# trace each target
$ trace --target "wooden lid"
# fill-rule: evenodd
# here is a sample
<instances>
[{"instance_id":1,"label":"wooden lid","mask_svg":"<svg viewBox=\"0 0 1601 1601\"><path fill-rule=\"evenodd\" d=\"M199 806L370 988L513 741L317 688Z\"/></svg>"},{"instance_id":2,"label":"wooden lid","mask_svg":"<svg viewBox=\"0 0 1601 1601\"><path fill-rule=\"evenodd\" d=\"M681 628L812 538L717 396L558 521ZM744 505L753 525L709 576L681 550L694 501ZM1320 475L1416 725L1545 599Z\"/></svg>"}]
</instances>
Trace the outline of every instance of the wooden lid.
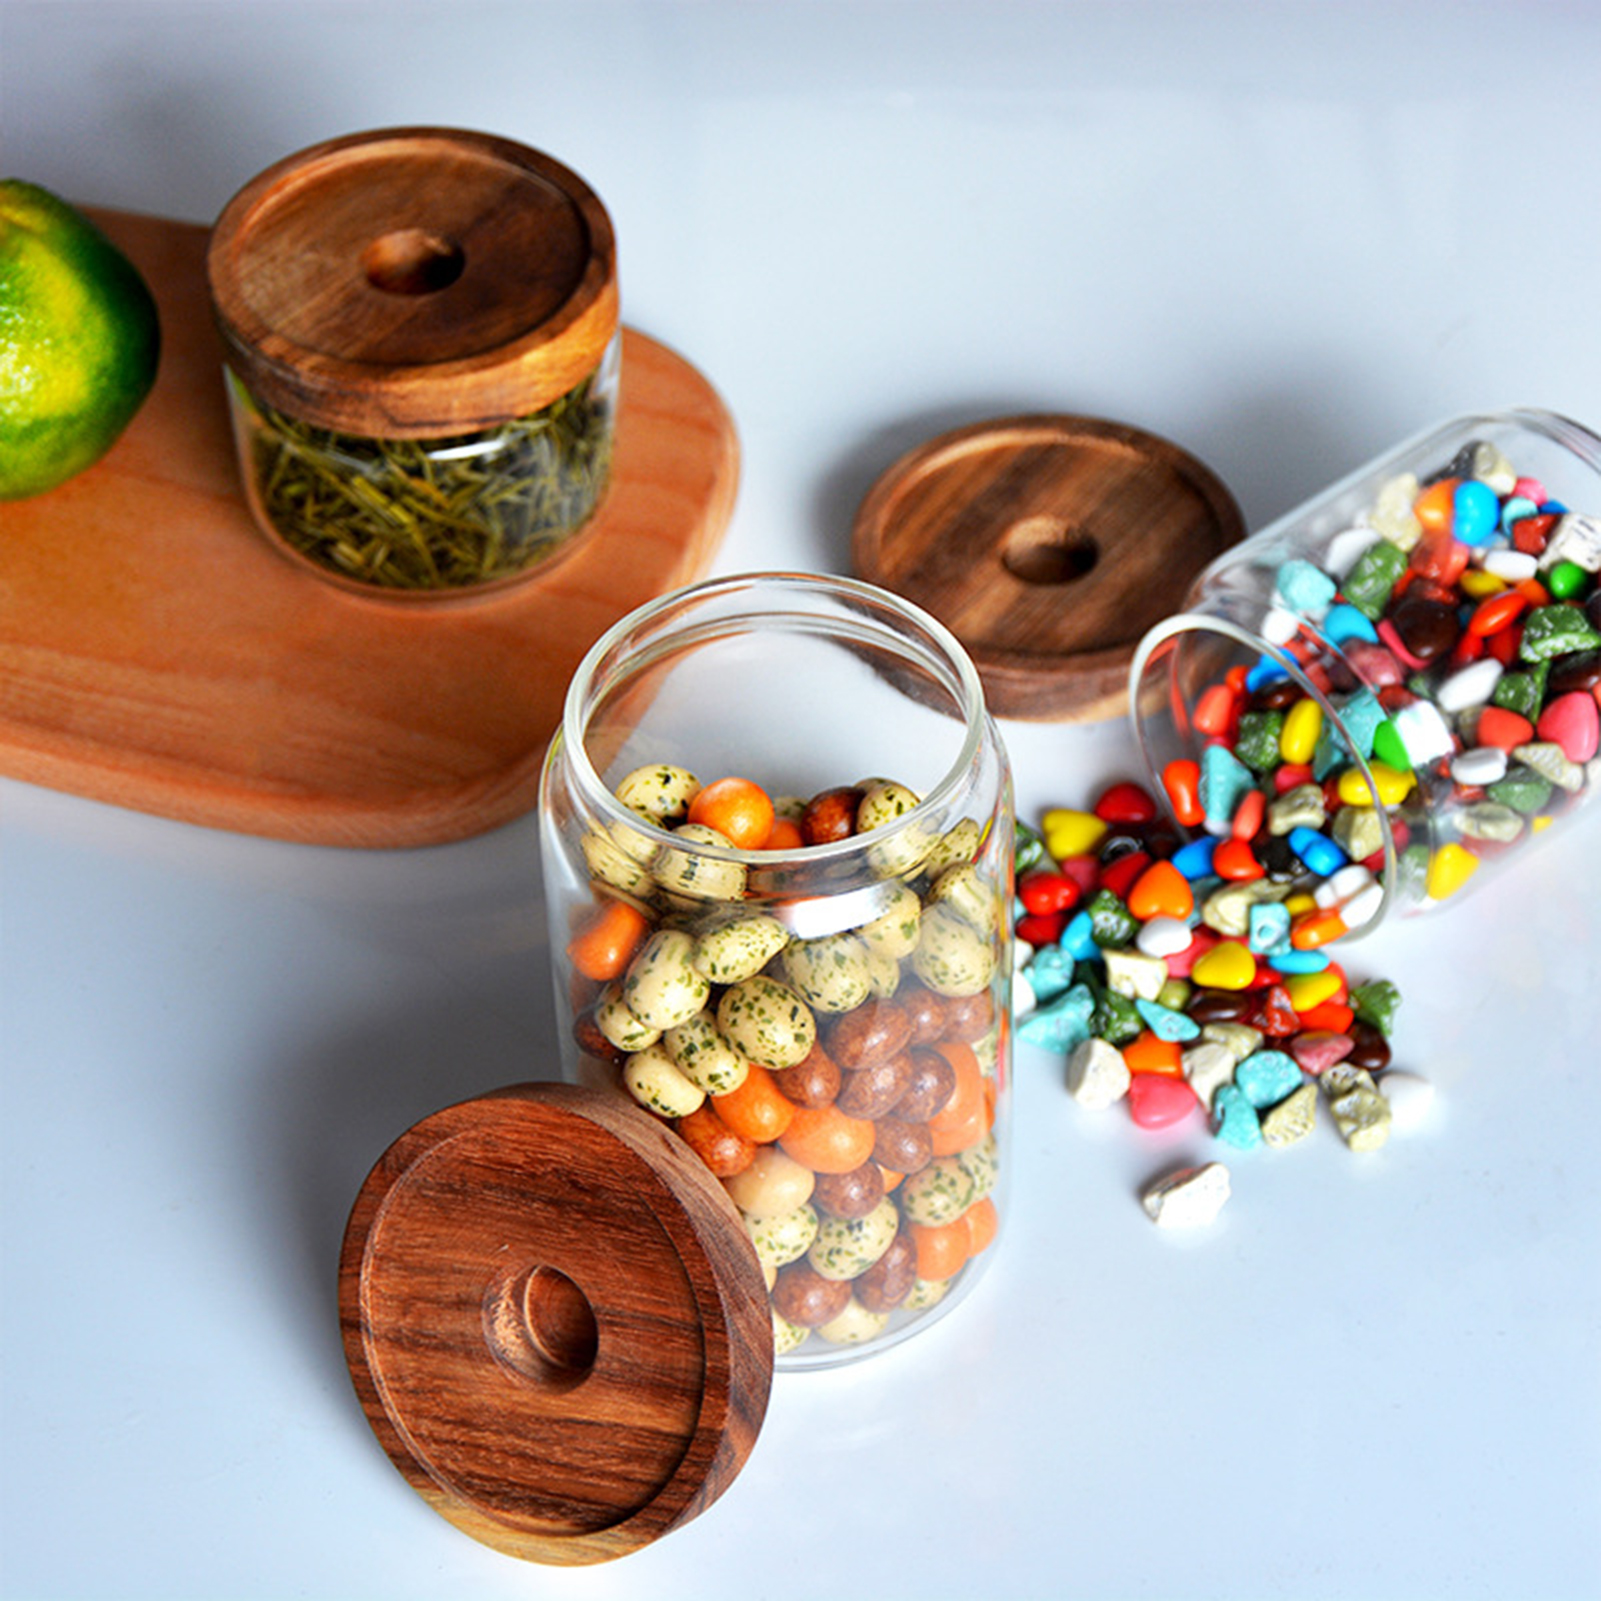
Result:
<instances>
[{"instance_id":1,"label":"wooden lid","mask_svg":"<svg viewBox=\"0 0 1601 1601\"><path fill-rule=\"evenodd\" d=\"M318 425L365 437L433 437L475 430L540 409L592 373L619 324L614 235L604 205L579 177L547 155L494 136L446 129L400 128L337 138L288 157L249 182L226 206L213 231L207 265L215 311L230 363L253 393L269 405Z\"/></svg>"},{"instance_id":2,"label":"wooden lid","mask_svg":"<svg viewBox=\"0 0 1601 1601\"><path fill-rule=\"evenodd\" d=\"M1127 706L1127 674L1137 642L1150 626L1179 608L1194 576L1244 533L1243 518L1231 495L1209 469L1175 445L1137 429L1099 419L1057 415L1026 415L982 423L939 436L900 459L874 484L858 511L852 541L856 573L919 604L956 633L977 665L992 713L1017 719L1082 721L1119 715Z\"/></svg>"},{"instance_id":3,"label":"wooden lid","mask_svg":"<svg viewBox=\"0 0 1601 1601\"><path fill-rule=\"evenodd\" d=\"M340 1268L340 1310L347 1360L367 1417L388 1455L415 1490L456 1527L506 1554L556 1565L589 1564L630 1553L701 1512L732 1482L754 1443L766 1409L773 1362L772 1321L762 1273L746 1230L721 1185L665 1126L617 1097L562 1084L514 1087L437 1113L402 1135L368 1175L348 1222Z\"/></svg>"}]
</instances>

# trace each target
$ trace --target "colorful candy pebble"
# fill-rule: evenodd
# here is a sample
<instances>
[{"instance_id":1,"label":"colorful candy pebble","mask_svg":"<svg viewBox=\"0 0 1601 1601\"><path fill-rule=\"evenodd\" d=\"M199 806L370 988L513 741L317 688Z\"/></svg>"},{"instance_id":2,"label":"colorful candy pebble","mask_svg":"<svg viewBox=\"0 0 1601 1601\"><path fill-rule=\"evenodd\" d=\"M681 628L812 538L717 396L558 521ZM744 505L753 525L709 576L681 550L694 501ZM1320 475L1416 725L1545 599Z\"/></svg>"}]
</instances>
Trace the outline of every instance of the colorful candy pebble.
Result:
<instances>
[{"instance_id":1,"label":"colorful candy pebble","mask_svg":"<svg viewBox=\"0 0 1601 1601\"><path fill-rule=\"evenodd\" d=\"M1219 877L1232 882L1248 882L1265 876L1265 870L1254 854L1248 839L1231 836L1219 842L1213 856L1212 869Z\"/></svg>"},{"instance_id":2,"label":"colorful candy pebble","mask_svg":"<svg viewBox=\"0 0 1601 1601\"><path fill-rule=\"evenodd\" d=\"M1107 986L1112 991L1133 1000L1141 998L1155 1000L1169 976L1165 961L1136 950L1106 950L1102 954Z\"/></svg>"},{"instance_id":3,"label":"colorful candy pebble","mask_svg":"<svg viewBox=\"0 0 1601 1601\"><path fill-rule=\"evenodd\" d=\"M1310 1030L1293 1037L1288 1048L1299 1068L1315 1077L1320 1075L1328 1068L1345 1059L1354 1048L1354 1042L1348 1034L1327 1030Z\"/></svg>"},{"instance_id":4,"label":"colorful candy pebble","mask_svg":"<svg viewBox=\"0 0 1601 1601\"><path fill-rule=\"evenodd\" d=\"M1136 937L1136 947L1141 954L1165 960L1187 950L1195 934L1186 921L1172 917L1156 916L1143 923Z\"/></svg>"},{"instance_id":5,"label":"colorful candy pebble","mask_svg":"<svg viewBox=\"0 0 1601 1601\"><path fill-rule=\"evenodd\" d=\"M1036 950L1026 969L1037 1003L1048 1002L1065 993L1072 985L1076 967L1073 956L1059 945L1051 944Z\"/></svg>"},{"instance_id":6,"label":"colorful candy pebble","mask_svg":"<svg viewBox=\"0 0 1601 1601\"><path fill-rule=\"evenodd\" d=\"M1200 835L1179 848L1170 859L1173 867L1188 881L1193 883L1211 875L1213 870L1213 860L1218 840L1206 835ZM1532 724L1528 731L1532 738Z\"/></svg>"},{"instance_id":7,"label":"colorful candy pebble","mask_svg":"<svg viewBox=\"0 0 1601 1601\"><path fill-rule=\"evenodd\" d=\"M1364 887L1340 902L1338 908L1339 915L1347 930L1351 931L1364 926L1376 917L1384 905L1387 893L1384 884L1375 878L1371 870L1366 869L1367 881Z\"/></svg>"},{"instance_id":8,"label":"colorful candy pebble","mask_svg":"<svg viewBox=\"0 0 1601 1601\"><path fill-rule=\"evenodd\" d=\"M1038 1007L1018 1024L1018 1037L1029 1043L1060 1052L1068 1051L1091 1035L1090 1021L1094 1008L1094 997L1087 985L1077 984L1061 995Z\"/></svg>"},{"instance_id":9,"label":"colorful candy pebble","mask_svg":"<svg viewBox=\"0 0 1601 1601\"><path fill-rule=\"evenodd\" d=\"M1199 1166L1181 1168L1151 1183L1141 1194L1142 1208L1157 1227L1175 1229L1207 1227L1216 1219L1232 1194L1228 1168L1217 1161Z\"/></svg>"},{"instance_id":10,"label":"colorful candy pebble","mask_svg":"<svg viewBox=\"0 0 1601 1601\"><path fill-rule=\"evenodd\" d=\"M1414 779L1411 771L1399 771L1388 763L1375 760L1369 764L1373 788L1359 767L1348 767L1339 777L1337 790L1340 800L1347 805L1372 805L1376 803L1388 807L1399 806L1413 787Z\"/></svg>"},{"instance_id":11,"label":"colorful candy pebble","mask_svg":"<svg viewBox=\"0 0 1601 1601\"><path fill-rule=\"evenodd\" d=\"M1442 900L1459 891L1480 867L1479 859L1464 847L1449 841L1436 850L1430 860L1426 876L1426 893L1431 899Z\"/></svg>"},{"instance_id":12,"label":"colorful candy pebble","mask_svg":"<svg viewBox=\"0 0 1601 1601\"><path fill-rule=\"evenodd\" d=\"M1326 1096L1337 1128L1351 1150L1359 1152L1377 1150L1388 1140L1393 1112L1369 1073L1344 1062L1327 1069L1318 1081Z\"/></svg>"},{"instance_id":13,"label":"colorful candy pebble","mask_svg":"<svg viewBox=\"0 0 1601 1601\"><path fill-rule=\"evenodd\" d=\"M1547 704L1536 723L1536 730L1540 740L1558 744L1569 761L1582 764L1594 757L1601 743L1601 717L1594 694L1576 690L1556 697Z\"/></svg>"},{"instance_id":14,"label":"colorful candy pebble","mask_svg":"<svg viewBox=\"0 0 1601 1601\"><path fill-rule=\"evenodd\" d=\"M1273 1149L1284 1149L1307 1137L1315 1126L1317 1098L1315 1085L1304 1084L1261 1115L1261 1130L1264 1143Z\"/></svg>"},{"instance_id":15,"label":"colorful candy pebble","mask_svg":"<svg viewBox=\"0 0 1601 1601\"><path fill-rule=\"evenodd\" d=\"M1093 809L1096 816L1109 824L1140 824L1152 821L1158 815L1155 799L1141 786L1127 780L1111 785L1098 799Z\"/></svg>"},{"instance_id":16,"label":"colorful candy pebble","mask_svg":"<svg viewBox=\"0 0 1601 1601\"><path fill-rule=\"evenodd\" d=\"M1504 671L1502 664L1493 658L1486 657L1447 676L1438 686L1435 692L1436 703L1441 710L1453 714L1488 704Z\"/></svg>"},{"instance_id":17,"label":"colorful candy pebble","mask_svg":"<svg viewBox=\"0 0 1601 1601\"><path fill-rule=\"evenodd\" d=\"M1231 820L1230 831L1234 839L1249 841L1260 831L1266 814L1267 798L1262 790L1253 788L1242 799Z\"/></svg>"},{"instance_id":18,"label":"colorful candy pebble","mask_svg":"<svg viewBox=\"0 0 1601 1601\"><path fill-rule=\"evenodd\" d=\"M1130 889L1151 863L1150 854L1142 850L1133 850L1112 859L1103 865L1100 877L1100 888L1125 901Z\"/></svg>"},{"instance_id":19,"label":"colorful candy pebble","mask_svg":"<svg viewBox=\"0 0 1601 1601\"><path fill-rule=\"evenodd\" d=\"M1315 949L1340 937L1350 931L1339 910L1315 908L1292 920L1291 943L1297 949Z\"/></svg>"},{"instance_id":20,"label":"colorful candy pebble","mask_svg":"<svg viewBox=\"0 0 1601 1601\"><path fill-rule=\"evenodd\" d=\"M1346 981L1338 966L1330 965L1319 971L1306 974L1292 974L1284 978L1283 987L1296 1014L1303 1014L1340 993Z\"/></svg>"},{"instance_id":21,"label":"colorful candy pebble","mask_svg":"<svg viewBox=\"0 0 1601 1601\"><path fill-rule=\"evenodd\" d=\"M1281 1051L1268 1049L1259 1051L1238 1064L1234 1077L1234 1083L1254 1108L1259 1111L1276 1104L1301 1086L1303 1082L1302 1070L1291 1056Z\"/></svg>"},{"instance_id":22,"label":"colorful candy pebble","mask_svg":"<svg viewBox=\"0 0 1601 1601\"><path fill-rule=\"evenodd\" d=\"M1500 705L1488 705L1480 711L1474 730L1474 738L1480 746L1493 746L1507 752L1531 740L1534 734L1534 725L1525 717Z\"/></svg>"},{"instance_id":23,"label":"colorful candy pebble","mask_svg":"<svg viewBox=\"0 0 1601 1601\"><path fill-rule=\"evenodd\" d=\"M1168 1007L1154 1000L1141 997L1135 999L1135 1007L1151 1032L1163 1041L1182 1044L1198 1038L1201 1026L1185 1013Z\"/></svg>"},{"instance_id":24,"label":"colorful candy pebble","mask_svg":"<svg viewBox=\"0 0 1601 1601\"><path fill-rule=\"evenodd\" d=\"M1104 1040L1092 1037L1079 1042L1068 1054L1066 1078L1069 1092L1078 1103L1092 1110L1105 1110L1123 1098L1128 1092L1131 1076L1121 1052Z\"/></svg>"},{"instance_id":25,"label":"colorful candy pebble","mask_svg":"<svg viewBox=\"0 0 1601 1601\"><path fill-rule=\"evenodd\" d=\"M1559 788L1569 792L1576 792L1584 787L1586 767L1570 760L1560 745L1547 741L1531 741L1514 748L1510 755L1540 777ZM1536 818L1536 826L1540 826L1541 820Z\"/></svg>"},{"instance_id":26,"label":"colorful candy pebble","mask_svg":"<svg viewBox=\"0 0 1601 1601\"><path fill-rule=\"evenodd\" d=\"M1042 832L1047 852L1058 861L1092 852L1107 832L1108 824L1092 813L1056 807L1046 812L1042 819Z\"/></svg>"},{"instance_id":27,"label":"colorful candy pebble","mask_svg":"<svg viewBox=\"0 0 1601 1601\"><path fill-rule=\"evenodd\" d=\"M1508 766L1508 752L1493 745L1480 745L1461 752L1450 762L1450 772L1454 782L1464 787L1484 787L1504 777Z\"/></svg>"},{"instance_id":28,"label":"colorful candy pebble","mask_svg":"<svg viewBox=\"0 0 1601 1601\"><path fill-rule=\"evenodd\" d=\"M1350 991L1350 1000L1357 1016L1381 1034L1387 1037L1393 1033L1397 1014L1401 1004L1400 991L1393 981L1381 978L1364 981Z\"/></svg>"},{"instance_id":29,"label":"colorful candy pebble","mask_svg":"<svg viewBox=\"0 0 1601 1601\"><path fill-rule=\"evenodd\" d=\"M1026 913L1017 920L1015 931L1018 938L1036 948L1052 946L1060 938L1067 921L1067 913L1048 913L1044 914Z\"/></svg>"},{"instance_id":30,"label":"colorful candy pebble","mask_svg":"<svg viewBox=\"0 0 1601 1601\"><path fill-rule=\"evenodd\" d=\"M1217 1088L1213 1096L1211 1110L1214 1135L1221 1142L1237 1150L1256 1150L1263 1144L1259 1114L1239 1087L1231 1082Z\"/></svg>"},{"instance_id":31,"label":"colorful candy pebble","mask_svg":"<svg viewBox=\"0 0 1601 1601\"><path fill-rule=\"evenodd\" d=\"M1212 1109L1216 1091L1225 1084L1231 1083L1237 1060L1235 1055L1227 1046L1217 1041L1204 1038L1182 1052L1183 1073L1203 1108Z\"/></svg>"},{"instance_id":32,"label":"colorful candy pebble","mask_svg":"<svg viewBox=\"0 0 1601 1601\"><path fill-rule=\"evenodd\" d=\"M1077 882L1058 871L1037 869L1022 876L1017 883L1017 896L1029 913L1048 914L1070 911L1077 905L1082 895L1081 887Z\"/></svg>"},{"instance_id":33,"label":"colorful candy pebble","mask_svg":"<svg viewBox=\"0 0 1601 1601\"><path fill-rule=\"evenodd\" d=\"M1319 703L1310 697L1303 697L1286 713L1279 737L1279 751L1284 762L1305 763L1311 760L1323 722L1323 712Z\"/></svg>"},{"instance_id":34,"label":"colorful candy pebble","mask_svg":"<svg viewBox=\"0 0 1601 1601\"><path fill-rule=\"evenodd\" d=\"M1254 784L1250 770L1223 744L1207 746L1202 755L1199 797L1208 831L1220 835L1228 832L1231 819L1243 796Z\"/></svg>"},{"instance_id":35,"label":"colorful candy pebble","mask_svg":"<svg viewBox=\"0 0 1601 1601\"><path fill-rule=\"evenodd\" d=\"M1179 1043L1163 1039L1150 1029L1141 1029L1122 1046L1125 1061L1131 1072L1154 1076L1182 1076L1182 1052Z\"/></svg>"},{"instance_id":36,"label":"colorful candy pebble","mask_svg":"<svg viewBox=\"0 0 1601 1601\"><path fill-rule=\"evenodd\" d=\"M1127 1096L1131 1117L1136 1126L1150 1130L1171 1127L1199 1109L1199 1102L1184 1077L1144 1072L1133 1072Z\"/></svg>"},{"instance_id":37,"label":"colorful candy pebble","mask_svg":"<svg viewBox=\"0 0 1601 1601\"><path fill-rule=\"evenodd\" d=\"M1322 972L1329 964L1330 958L1326 952L1321 950L1297 950L1293 948L1274 950L1269 957L1273 970L1283 977L1304 973Z\"/></svg>"},{"instance_id":38,"label":"colorful candy pebble","mask_svg":"<svg viewBox=\"0 0 1601 1601\"><path fill-rule=\"evenodd\" d=\"M1228 990L1243 990L1254 982L1257 969L1256 958L1246 945L1236 940L1226 938L1200 956L1194 964L1191 975L1195 983L1204 987Z\"/></svg>"},{"instance_id":39,"label":"colorful candy pebble","mask_svg":"<svg viewBox=\"0 0 1601 1601\"><path fill-rule=\"evenodd\" d=\"M1292 612L1314 621L1322 618L1338 593L1335 581L1319 568L1305 559L1295 558L1282 564L1275 575L1275 588L1278 599Z\"/></svg>"},{"instance_id":40,"label":"colorful candy pebble","mask_svg":"<svg viewBox=\"0 0 1601 1601\"><path fill-rule=\"evenodd\" d=\"M1501 507L1499 498L1489 485L1477 479L1468 479L1458 485L1453 500L1451 531L1455 539L1466 545L1476 547L1488 543L1498 531Z\"/></svg>"},{"instance_id":41,"label":"colorful candy pebble","mask_svg":"<svg viewBox=\"0 0 1601 1601\"><path fill-rule=\"evenodd\" d=\"M1320 624L1320 633L1334 645L1341 646L1355 639L1377 644L1378 636L1371 620L1355 607L1344 602L1339 602L1330 608Z\"/></svg>"},{"instance_id":42,"label":"colorful candy pebble","mask_svg":"<svg viewBox=\"0 0 1601 1601\"><path fill-rule=\"evenodd\" d=\"M1259 954L1273 954L1289 943L1290 915L1282 903L1263 902L1252 905L1249 912L1248 935L1247 943L1250 950Z\"/></svg>"},{"instance_id":43,"label":"colorful candy pebble","mask_svg":"<svg viewBox=\"0 0 1601 1601\"><path fill-rule=\"evenodd\" d=\"M1334 841L1314 828L1304 825L1290 829L1287 843L1309 872L1325 879L1347 864L1348 856Z\"/></svg>"},{"instance_id":44,"label":"colorful candy pebble","mask_svg":"<svg viewBox=\"0 0 1601 1601\"><path fill-rule=\"evenodd\" d=\"M1059 937L1058 944L1073 958L1080 961L1092 960L1100 955L1101 948L1095 937L1095 921L1086 909L1073 915Z\"/></svg>"},{"instance_id":45,"label":"colorful candy pebble","mask_svg":"<svg viewBox=\"0 0 1601 1601\"><path fill-rule=\"evenodd\" d=\"M1128 908L1134 916L1144 922L1156 917L1164 917L1181 921L1188 918L1194 907L1194 897L1190 882L1171 861L1158 861L1146 867L1128 893Z\"/></svg>"},{"instance_id":46,"label":"colorful candy pebble","mask_svg":"<svg viewBox=\"0 0 1601 1601\"><path fill-rule=\"evenodd\" d=\"M1165 765L1162 775L1163 787L1176 820L1185 827L1198 827L1204 820L1205 813L1199 798L1200 768L1197 762L1185 759L1177 759Z\"/></svg>"}]
</instances>

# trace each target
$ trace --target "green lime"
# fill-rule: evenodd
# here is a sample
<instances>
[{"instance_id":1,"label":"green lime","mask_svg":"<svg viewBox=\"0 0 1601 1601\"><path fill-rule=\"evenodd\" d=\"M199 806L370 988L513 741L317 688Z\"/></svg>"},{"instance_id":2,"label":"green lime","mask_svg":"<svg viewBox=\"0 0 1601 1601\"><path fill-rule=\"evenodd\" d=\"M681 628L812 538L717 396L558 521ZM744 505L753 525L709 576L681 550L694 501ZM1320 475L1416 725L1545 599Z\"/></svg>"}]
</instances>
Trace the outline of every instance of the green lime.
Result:
<instances>
[{"instance_id":1,"label":"green lime","mask_svg":"<svg viewBox=\"0 0 1601 1601\"><path fill-rule=\"evenodd\" d=\"M128 258L81 212L44 189L19 179L0 180L0 499L18 499L45 492L96 462L116 441L147 396L155 379L160 339L157 309L146 283Z\"/></svg>"}]
</instances>

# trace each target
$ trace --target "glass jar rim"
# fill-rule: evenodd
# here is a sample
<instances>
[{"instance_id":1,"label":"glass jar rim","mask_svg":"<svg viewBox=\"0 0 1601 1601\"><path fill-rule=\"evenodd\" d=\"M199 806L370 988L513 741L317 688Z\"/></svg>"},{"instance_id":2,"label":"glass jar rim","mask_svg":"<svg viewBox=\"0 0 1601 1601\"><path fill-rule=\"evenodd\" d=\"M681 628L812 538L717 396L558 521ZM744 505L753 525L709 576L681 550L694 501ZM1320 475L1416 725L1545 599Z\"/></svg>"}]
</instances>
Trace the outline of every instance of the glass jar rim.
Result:
<instances>
[{"instance_id":1,"label":"glass jar rim","mask_svg":"<svg viewBox=\"0 0 1601 1601\"><path fill-rule=\"evenodd\" d=\"M960 749L938 781L905 814L873 831L874 842L889 839L942 811L962 787L979 758L989 719L979 675L965 648L947 627L916 604L878 586L849 577L784 570L757 570L704 580L671 591L639 607L614 623L590 647L569 682L559 734L576 785L588 804L607 819L683 849L686 842L621 804L608 788L591 762L585 737L603 667L625 641L687 605L759 590L793 593L798 599L830 597L895 625L902 643L920 644L937 665L964 725ZM818 865L859 852L866 836L854 835L843 840L783 850L753 850L696 841L692 852L720 861L777 866L800 861ZM787 611L768 605L749 616L767 621L807 615L797 606ZM864 639L889 632L881 627L863 631Z\"/></svg>"}]
</instances>

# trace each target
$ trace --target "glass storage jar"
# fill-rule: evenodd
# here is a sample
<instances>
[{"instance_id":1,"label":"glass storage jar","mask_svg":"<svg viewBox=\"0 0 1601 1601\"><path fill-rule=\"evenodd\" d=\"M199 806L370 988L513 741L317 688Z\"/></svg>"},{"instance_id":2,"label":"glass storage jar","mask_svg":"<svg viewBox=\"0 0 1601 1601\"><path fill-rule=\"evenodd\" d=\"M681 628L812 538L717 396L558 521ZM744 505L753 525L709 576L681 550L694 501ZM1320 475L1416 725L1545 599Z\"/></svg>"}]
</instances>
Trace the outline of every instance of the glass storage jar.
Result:
<instances>
[{"instance_id":1,"label":"glass storage jar","mask_svg":"<svg viewBox=\"0 0 1601 1601\"><path fill-rule=\"evenodd\" d=\"M1293 945L1304 950L1446 902L1582 803L1597 781L1597 698L1601 667L1601 439L1579 424L1543 411L1517 410L1460 418L1421 434L1349 476L1214 562L1197 580L1184 610L1145 635L1130 669L1131 718L1153 785L1198 840L1244 836L1251 845L1250 895L1289 904ZM1205 846L1191 864L1206 876Z\"/></svg>"},{"instance_id":2,"label":"glass storage jar","mask_svg":"<svg viewBox=\"0 0 1601 1601\"><path fill-rule=\"evenodd\" d=\"M407 596L475 593L546 568L590 521L606 493L612 461L620 347L614 237L606 209L582 179L546 154L488 135L448 129L396 128L331 140L284 159L247 184L223 209L208 249L208 275L227 362L227 391L248 505L275 544L323 574L371 593Z\"/></svg>"},{"instance_id":3,"label":"glass storage jar","mask_svg":"<svg viewBox=\"0 0 1601 1601\"><path fill-rule=\"evenodd\" d=\"M567 1074L627 1094L671 1125L721 1180L743 1215L769 1278L779 1367L824 1367L894 1344L956 1303L982 1271L1005 1201L1013 819L1009 764L970 660L942 624L888 593L852 580L770 572L711 581L669 595L627 616L598 641L576 672L542 778L542 853ZM749 785L776 801L774 824Z\"/></svg>"}]
</instances>

